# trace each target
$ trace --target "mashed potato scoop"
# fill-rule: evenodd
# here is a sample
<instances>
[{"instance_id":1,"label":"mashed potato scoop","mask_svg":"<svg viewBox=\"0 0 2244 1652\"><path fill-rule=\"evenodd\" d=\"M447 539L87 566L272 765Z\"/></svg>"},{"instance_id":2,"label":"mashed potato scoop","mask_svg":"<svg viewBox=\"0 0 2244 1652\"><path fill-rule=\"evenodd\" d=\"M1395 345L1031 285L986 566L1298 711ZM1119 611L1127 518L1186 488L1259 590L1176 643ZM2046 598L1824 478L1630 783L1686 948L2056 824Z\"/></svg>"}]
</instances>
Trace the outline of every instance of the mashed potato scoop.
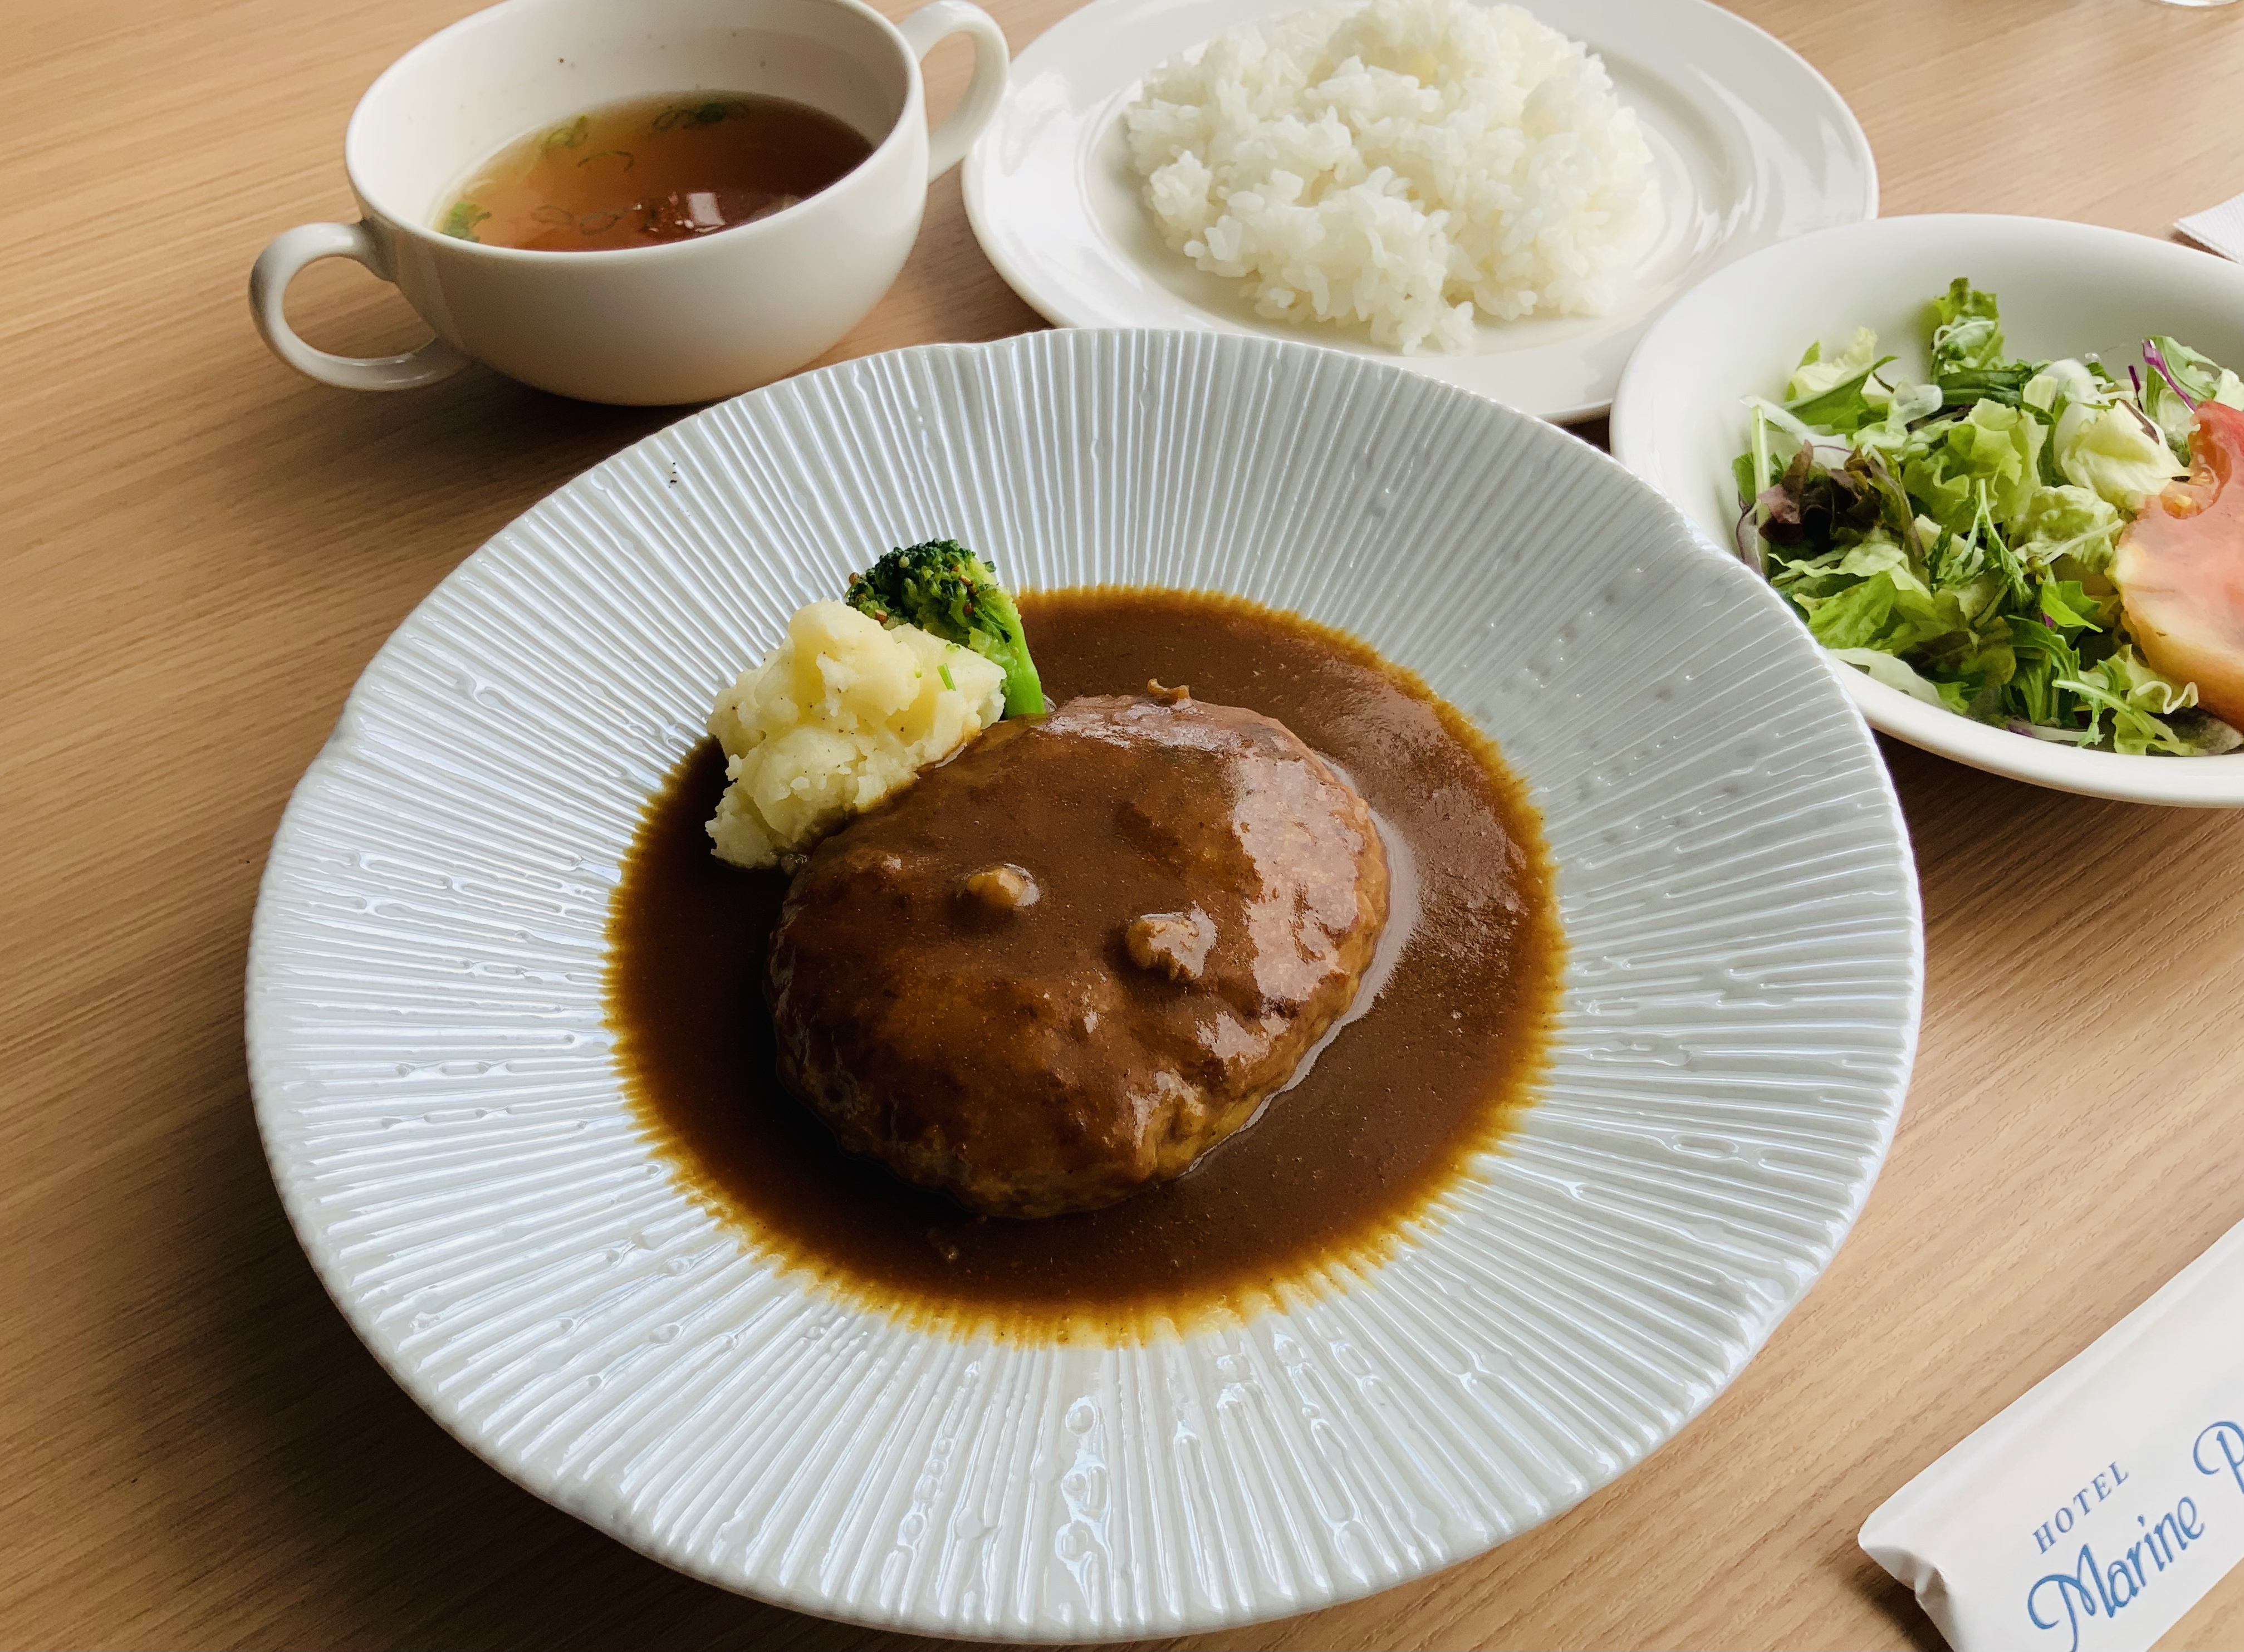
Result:
<instances>
[{"instance_id":1,"label":"mashed potato scoop","mask_svg":"<svg viewBox=\"0 0 2244 1652\"><path fill-rule=\"evenodd\" d=\"M973 651L906 624L886 625L839 601L822 601L801 608L790 618L785 641L720 695L706 726L726 753L728 786L707 827L718 858L747 868L771 866L802 855L838 826L956 751L1004 713L1004 669Z\"/></svg>"}]
</instances>

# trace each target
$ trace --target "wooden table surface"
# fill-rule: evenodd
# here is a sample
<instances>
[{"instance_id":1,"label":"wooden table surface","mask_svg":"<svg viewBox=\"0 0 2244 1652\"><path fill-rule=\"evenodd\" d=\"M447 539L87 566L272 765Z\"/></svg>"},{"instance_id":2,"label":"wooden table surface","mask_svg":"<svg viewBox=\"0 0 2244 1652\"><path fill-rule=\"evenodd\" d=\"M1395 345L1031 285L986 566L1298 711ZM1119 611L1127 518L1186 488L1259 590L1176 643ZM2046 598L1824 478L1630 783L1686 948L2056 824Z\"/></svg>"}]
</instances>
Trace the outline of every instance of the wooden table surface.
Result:
<instances>
[{"instance_id":1,"label":"wooden table surface","mask_svg":"<svg viewBox=\"0 0 2244 1652\"><path fill-rule=\"evenodd\" d=\"M485 537L557 484L675 415L572 405L476 370L430 391L381 398L314 386L267 356L246 314L245 273L266 238L294 222L350 215L339 143L353 101L382 66L468 0L236 0L200 7L77 0L11 10L0 66L0 1645L856 1647L898 1642L740 1600L667 1572L516 1488L456 1446L390 1384L324 1297L284 1222L255 1139L241 1049L240 987L256 881L281 808L365 662L409 609ZM2086 1343L2244 1215L2244 819L2074 799L1889 746L1923 869L1930 971L1921 1058L1890 1162L1838 1261L1729 1392L1650 1462L1551 1524L1478 1560L1362 1602L1203 1642L1240 1647L1936 1645L1913 1601L1855 1547L1864 1514L1923 1465ZM2244 7L2193 12L2134 0L1742 0L1737 8L1800 48L1852 101L1878 151L1888 213L1973 209L2065 216L2149 233L2244 187ZM995 277L967 231L955 175L939 185L909 268L837 356L928 340L990 339L1039 324ZM329 263L299 281L292 313L314 341L348 351L405 347L422 334L400 300L355 268ZM2244 1571L2186 1618L2170 1645L2244 1645ZM989 0L1018 51L1071 0ZM953 41L937 59L937 92L955 96L964 49Z\"/></svg>"}]
</instances>

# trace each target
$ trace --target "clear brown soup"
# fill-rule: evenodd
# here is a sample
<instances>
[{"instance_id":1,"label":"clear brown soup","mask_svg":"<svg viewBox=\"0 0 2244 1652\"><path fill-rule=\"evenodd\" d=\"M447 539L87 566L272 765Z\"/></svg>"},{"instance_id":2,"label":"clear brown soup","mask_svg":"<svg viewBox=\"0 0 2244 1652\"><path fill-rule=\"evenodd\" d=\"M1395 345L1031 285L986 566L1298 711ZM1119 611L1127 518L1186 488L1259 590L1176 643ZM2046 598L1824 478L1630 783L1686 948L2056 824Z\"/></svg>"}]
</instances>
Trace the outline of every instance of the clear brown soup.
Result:
<instances>
[{"instance_id":1,"label":"clear brown soup","mask_svg":"<svg viewBox=\"0 0 2244 1652\"><path fill-rule=\"evenodd\" d=\"M1158 590L1093 588L1024 595L1020 604L1049 698L1142 691L1148 678L1190 685L1194 698L1274 715L1343 769L1416 863L1420 915L1378 997L1249 1128L1213 1150L1188 1175L1099 1210L1033 1220L982 1219L839 1150L821 1123L774 1078L774 1028L762 995L762 963L787 880L719 864L703 827L726 784L721 754L706 744L685 759L646 810L612 908L607 1006L629 1096L640 1119L700 1200L830 1290L918 1322L1021 1339L1123 1338L1307 1289L1383 1257L1409 1222L1433 1215L1474 1154L1497 1144L1540 1069L1565 951L1537 815L1490 742L1415 678L1343 635L1239 599Z\"/></svg>"},{"instance_id":2,"label":"clear brown soup","mask_svg":"<svg viewBox=\"0 0 2244 1652\"><path fill-rule=\"evenodd\" d=\"M818 109L765 94L704 92L634 99L605 105L512 142L477 168L445 209L436 226L446 234L495 246L539 251L614 250L694 239L766 217L830 186L867 158L872 147L853 127Z\"/></svg>"}]
</instances>

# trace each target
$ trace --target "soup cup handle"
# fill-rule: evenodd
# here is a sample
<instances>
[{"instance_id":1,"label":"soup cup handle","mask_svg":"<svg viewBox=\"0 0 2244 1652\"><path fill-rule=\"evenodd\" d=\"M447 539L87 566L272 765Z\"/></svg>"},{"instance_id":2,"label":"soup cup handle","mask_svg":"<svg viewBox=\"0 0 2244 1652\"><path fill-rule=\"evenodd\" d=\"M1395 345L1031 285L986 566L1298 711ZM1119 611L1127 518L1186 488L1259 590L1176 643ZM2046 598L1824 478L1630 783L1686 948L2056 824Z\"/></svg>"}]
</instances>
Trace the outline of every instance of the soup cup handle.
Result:
<instances>
[{"instance_id":1,"label":"soup cup handle","mask_svg":"<svg viewBox=\"0 0 2244 1652\"><path fill-rule=\"evenodd\" d=\"M414 352L384 357L356 358L335 354L308 345L289 326L282 307L287 287L296 273L309 264L333 257L355 260L385 280L392 279L383 249L363 221L355 224L319 223L299 226L278 235L258 258L250 276L250 300L255 323L264 341L279 358L312 378L345 388L377 391L409 389L436 382L460 371L472 359L442 338L434 338Z\"/></svg>"},{"instance_id":2,"label":"soup cup handle","mask_svg":"<svg viewBox=\"0 0 2244 1652\"><path fill-rule=\"evenodd\" d=\"M948 119L930 134L929 174L930 183L959 163L997 111L1007 86L1010 55L1003 30L985 11L968 0L934 0L896 25L915 54L922 58L942 39L960 31L970 36L976 53L976 67L965 95Z\"/></svg>"}]
</instances>

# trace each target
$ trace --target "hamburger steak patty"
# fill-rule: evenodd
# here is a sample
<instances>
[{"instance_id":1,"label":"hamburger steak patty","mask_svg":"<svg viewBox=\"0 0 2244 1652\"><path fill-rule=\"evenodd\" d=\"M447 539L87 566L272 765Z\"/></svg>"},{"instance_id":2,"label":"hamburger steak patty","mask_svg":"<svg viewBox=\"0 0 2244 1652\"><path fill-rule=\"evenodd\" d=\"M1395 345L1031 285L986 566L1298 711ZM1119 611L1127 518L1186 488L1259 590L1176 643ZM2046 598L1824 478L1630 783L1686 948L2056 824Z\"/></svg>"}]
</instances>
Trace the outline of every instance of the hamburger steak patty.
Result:
<instances>
[{"instance_id":1,"label":"hamburger steak patty","mask_svg":"<svg viewBox=\"0 0 2244 1652\"><path fill-rule=\"evenodd\" d=\"M1044 718L1007 720L821 844L795 878L774 934L765 974L783 1082L825 1120L843 1146L985 1215L1038 1217L1101 1207L1179 1174L1250 1119L1353 1000L1387 915L1389 870L1368 807L1332 767L1274 718L1164 691L1153 697L1079 697Z\"/></svg>"}]
</instances>

